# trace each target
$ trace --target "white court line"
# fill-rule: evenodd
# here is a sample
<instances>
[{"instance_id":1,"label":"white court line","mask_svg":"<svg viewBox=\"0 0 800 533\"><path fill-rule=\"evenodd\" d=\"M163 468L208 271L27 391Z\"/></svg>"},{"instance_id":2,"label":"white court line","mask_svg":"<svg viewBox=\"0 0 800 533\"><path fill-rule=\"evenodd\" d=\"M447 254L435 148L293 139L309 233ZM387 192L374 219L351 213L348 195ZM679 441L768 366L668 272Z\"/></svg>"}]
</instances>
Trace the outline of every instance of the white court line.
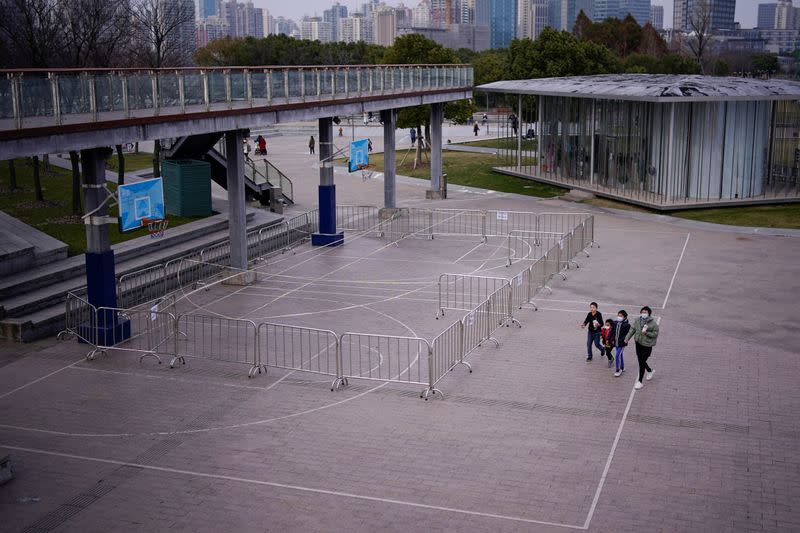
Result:
<instances>
[{"instance_id":1,"label":"white court line","mask_svg":"<svg viewBox=\"0 0 800 533\"><path fill-rule=\"evenodd\" d=\"M550 298L542 298L540 299L534 299L540 302L549 302L572 303L577 303L587 305L589 304L584 300L570 300ZM628 307L632 308L638 306L638 304L622 304L611 302L607 302L600 300L596 300L603 306L607 306L624 308ZM652 306L652 309L663 309L659 307Z\"/></svg>"},{"instance_id":2,"label":"white court line","mask_svg":"<svg viewBox=\"0 0 800 533\"><path fill-rule=\"evenodd\" d=\"M457 259L453 263L457 263L460 261L465 257L469 255L475 250L484 244L483 242L480 242L472 248Z\"/></svg>"},{"instance_id":3,"label":"white court line","mask_svg":"<svg viewBox=\"0 0 800 533\"><path fill-rule=\"evenodd\" d=\"M48 374L16 388L1 395L0 394L0 399L3 399L17 392L37 383L50 377L63 371L84 360L84 357L80 357L82 358L70 364Z\"/></svg>"},{"instance_id":4,"label":"white court line","mask_svg":"<svg viewBox=\"0 0 800 533\"><path fill-rule=\"evenodd\" d=\"M110 459L106 459L33 448L0 444L0 448L27 453L38 454L69 459L80 460L103 464L136 468L143 470L241 483L251 485L264 486L322 495L339 497L422 509L439 511L463 515L497 519L525 523L558 527L580 530L585 530L586 526L581 526L537 520L520 517L475 511L451 507L439 506L402 500L308 487L248 478L186 470Z\"/></svg>"},{"instance_id":5,"label":"white court line","mask_svg":"<svg viewBox=\"0 0 800 533\"><path fill-rule=\"evenodd\" d=\"M682 262L691 234L692 233L688 233L679 259L672 277L668 290L661 308L663 309L665 308L678 272L678 270Z\"/></svg>"},{"instance_id":6,"label":"white court line","mask_svg":"<svg viewBox=\"0 0 800 533\"><path fill-rule=\"evenodd\" d=\"M625 422L631 407L636 390L632 388L630 393L624 413L619 425L609 454L602 474L586 519L582 529L588 529L594 514L610 468L619 441L624 427Z\"/></svg>"}]
</instances>

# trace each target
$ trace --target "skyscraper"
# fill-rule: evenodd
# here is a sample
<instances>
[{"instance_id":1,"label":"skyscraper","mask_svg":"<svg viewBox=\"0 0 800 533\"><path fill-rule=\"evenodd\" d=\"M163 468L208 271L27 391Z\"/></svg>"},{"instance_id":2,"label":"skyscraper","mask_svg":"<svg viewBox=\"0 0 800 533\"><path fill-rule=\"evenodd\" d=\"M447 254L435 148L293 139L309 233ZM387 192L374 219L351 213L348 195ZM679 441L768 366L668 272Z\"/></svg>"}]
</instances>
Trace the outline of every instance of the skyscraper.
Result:
<instances>
[{"instance_id":1,"label":"skyscraper","mask_svg":"<svg viewBox=\"0 0 800 533\"><path fill-rule=\"evenodd\" d=\"M200 18L207 18L207 17L219 15L218 10L218 0L200 0Z\"/></svg>"},{"instance_id":2,"label":"skyscraper","mask_svg":"<svg viewBox=\"0 0 800 533\"><path fill-rule=\"evenodd\" d=\"M710 13L710 30L734 30L734 21L736 0L674 0L673 11L673 23L674 29L684 31L692 31L691 24L692 19L697 20L698 12L704 9L709 9Z\"/></svg>"},{"instance_id":3,"label":"skyscraper","mask_svg":"<svg viewBox=\"0 0 800 533\"><path fill-rule=\"evenodd\" d=\"M596 0L594 4L594 21L600 22L610 17L619 17L620 9L620 0Z\"/></svg>"},{"instance_id":4,"label":"skyscraper","mask_svg":"<svg viewBox=\"0 0 800 533\"><path fill-rule=\"evenodd\" d=\"M475 25L482 26L489 26L491 17L491 6L492 0L475 0L474 17Z\"/></svg>"},{"instance_id":5,"label":"skyscraper","mask_svg":"<svg viewBox=\"0 0 800 533\"><path fill-rule=\"evenodd\" d=\"M659 5L651 5L650 12L650 21L653 27L657 30L663 30L663 23L664 7Z\"/></svg>"},{"instance_id":6,"label":"skyscraper","mask_svg":"<svg viewBox=\"0 0 800 533\"><path fill-rule=\"evenodd\" d=\"M629 14L633 16L633 17L639 25L643 25L650 20L650 10L651 4L650 0L619 0L619 11L617 17L621 19L625 18Z\"/></svg>"},{"instance_id":7,"label":"skyscraper","mask_svg":"<svg viewBox=\"0 0 800 533\"><path fill-rule=\"evenodd\" d=\"M331 24L332 38L333 41L337 41L341 40L339 36L339 28L340 20L347 17L348 13L347 7L342 5L337 2L328 9L323 11L323 21Z\"/></svg>"},{"instance_id":8,"label":"skyscraper","mask_svg":"<svg viewBox=\"0 0 800 533\"><path fill-rule=\"evenodd\" d=\"M378 45L389 46L393 45L397 35L397 25L395 11L393 8L383 5L381 5L373 11L372 20L373 43Z\"/></svg>"},{"instance_id":9,"label":"skyscraper","mask_svg":"<svg viewBox=\"0 0 800 533\"><path fill-rule=\"evenodd\" d=\"M773 29L775 26L775 14L777 6L777 3L764 3L758 5L758 9L757 28L762 29Z\"/></svg>"},{"instance_id":10,"label":"skyscraper","mask_svg":"<svg viewBox=\"0 0 800 533\"><path fill-rule=\"evenodd\" d=\"M516 0L491 0L490 13L490 47L494 49L497 48L508 48L511 42L515 38L516 26L516 12L517 4Z\"/></svg>"},{"instance_id":11,"label":"skyscraper","mask_svg":"<svg viewBox=\"0 0 800 533\"><path fill-rule=\"evenodd\" d=\"M521 38L536 39L547 25L549 21L548 14L548 0L518 0L517 5L517 28L516 37Z\"/></svg>"}]
</instances>

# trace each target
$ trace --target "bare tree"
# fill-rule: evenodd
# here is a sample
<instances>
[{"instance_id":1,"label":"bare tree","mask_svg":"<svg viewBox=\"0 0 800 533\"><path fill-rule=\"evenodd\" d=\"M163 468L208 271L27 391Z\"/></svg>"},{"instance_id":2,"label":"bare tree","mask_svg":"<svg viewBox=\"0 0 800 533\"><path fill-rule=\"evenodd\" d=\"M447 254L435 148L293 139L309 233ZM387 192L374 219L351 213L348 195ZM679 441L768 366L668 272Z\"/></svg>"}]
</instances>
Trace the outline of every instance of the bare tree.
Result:
<instances>
[{"instance_id":1,"label":"bare tree","mask_svg":"<svg viewBox=\"0 0 800 533\"><path fill-rule=\"evenodd\" d=\"M9 188L10 186L9 192L15 192L18 188L16 174L15 160L13 159L8 160L9 182Z\"/></svg>"},{"instance_id":2,"label":"bare tree","mask_svg":"<svg viewBox=\"0 0 800 533\"><path fill-rule=\"evenodd\" d=\"M134 38L134 53L141 65L157 68L172 66L185 66L191 64L193 54L196 48L195 33L195 8L193 0L131 0L129 7L130 18L133 24Z\"/></svg>"},{"instance_id":3,"label":"bare tree","mask_svg":"<svg viewBox=\"0 0 800 533\"><path fill-rule=\"evenodd\" d=\"M128 19L128 6L126 1L112 2L105 0L62 0L63 25L65 48L64 52L68 57L70 67L108 67L125 65L126 59L123 50L129 42L130 32L130 23Z\"/></svg>"},{"instance_id":4,"label":"bare tree","mask_svg":"<svg viewBox=\"0 0 800 533\"><path fill-rule=\"evenodd\" d=\"M691 31L688 41L688 45L698 62L702 74L705 74L705 67L704 62L708 45L713 37L711 29L712 15L712 7L711 0L695 0L688 17L689 27Z\"/></svg>"},{"instance_id":5,"label":"bare tree","mask_svg":"<svg viewBox=\"0 0 800 533\"><path fill-rule=\"evenodd\" d=\"M32 171L35 193L36 201L40 202L44 202L43 192L41 184L40 173L39 158L37 154L31 158L32 164Z\"/></svg>"},{"instance_id":6,"label":"bare tree","mask_svg":"<svg viewBox=\"0 0 800 533\"><path fill-rule=\"evenodd\" d=\"M82 213L81 202L81 184L80 161L78 151L69 151L72 171L72 214L79 217Z\"/></svg>"},{"instance_id":7,"label":"bare tree","mask_svg":"<svg viewBox=\"0 0 800 533\"><path fill-rule=\"evenodd\" d=\"M58 60L64 45L61 15L61 3L57 0L0 0L0 33L8 52L0 61L7 66L42 67L53 66Z\"/></svg>"}]
</instances>

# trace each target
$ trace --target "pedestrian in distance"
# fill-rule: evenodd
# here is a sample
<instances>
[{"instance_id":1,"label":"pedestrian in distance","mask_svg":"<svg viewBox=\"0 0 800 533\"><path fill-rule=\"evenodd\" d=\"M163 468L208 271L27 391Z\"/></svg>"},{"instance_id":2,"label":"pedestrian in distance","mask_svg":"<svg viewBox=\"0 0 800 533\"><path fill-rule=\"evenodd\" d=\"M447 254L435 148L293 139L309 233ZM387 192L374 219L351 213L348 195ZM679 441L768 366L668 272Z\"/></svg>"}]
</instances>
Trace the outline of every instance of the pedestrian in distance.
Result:
<instances>
[{"instance_id":1,"label":"pedestrian in distance","mask_svg":"<svg viewBox=\"0 0 800 533\"><path fill-rule=\"evenodd\" d=\"M631 327L628 321L628 313L624 310L620 310L617 315L615 327L615 371L614 376L619 377L624 371L624 348L627 346L626 337Z\"/></svg>"},{"instance_id":2,"label":"pedestrian in distance","mask_svg":"<svg viewBox=\"0 0 800 533\"><path fill-rule=\"evenodd\" d=\"M412 148L415 144L417 135L416 134L416 129L414 128L410 128L409 132Z\"/></svg>"},{"instance_id":3,"label":"pedestrian in distance","mask_svg":"<svg viewBox=\"0 0 800 533\"><path fill-rule=\"evenodd\" d=\"M643 387L642 381L645 374L648 381L652 379L655 371L648 365L648 360L656 343L659 332L659 328L657 323L652 317L652 311L648 306L644 306L640 312L640 317L634 321L630 330L625 337L626 341L633 337L635 342L635 346L639 368L638 379L634 387L637 391Z\"/></svg>"},{"instance_id":4,"label":"pedestrian in distance","mask_svg":"<svg viewBox=\"0 0 800 533\"><path fill-rule=\"evenodd\" d=\"M480 131L480 128L478 124L476 122L473 127L474 135L477 136L478 136L478 132Z\"/></svg>"},{"instance_id":5,"label":"pedestrian in distance","mask_svg":"<svg viewBox=\"0 0 800 533\"><path fill-rule=\"evenodd\" d=\"M266 142L265 138L261 135L259 135L256 140L256 154L265 155L267 154L266 143Z\"/></svg>"},{"instance_id":6,"label":"pedestrian in distance","mask_svg":"<svg viewBox=\"0 0 800 533\"><path fill-rule=\"evenodd\" d=\"M310 154L315 154L315 140L313 135L312 135L308 143L309 151Z\"/></svg>"},{"instance_id":7,"label":"pedestrian in distance","mask_svg":"<svg viewBox=\"0 0 800 533\"><path fill-rule=\"evenodd\" d=\"M343 137L343 128L341 127L339 127L338 131L338 135L339 137Z\"/></svg>"},{"instance_id":8,"label":"pedestrian in distance","mask_svg":"<svg viewBox=\"0 0 800 533\"><path fill-rule=\"evenodd\" d=\"M368 153L371 153L373 151L373 147L371 139L368 139Z\"/></svg>"},{"instance_id":9,"label":"pedestrian in distance","mask_svg":"<svg viewBox=\"0 0 800 533\"><path fill-rule=\"evenodd\" d=\"M600 352L601 357L604 351L600 343L601 329L603 322L602 314L598 310L598 304L595 302L590 302L590 310L580 328L588 328L587 333L587 361L592 361L593 357L592 345L594 344Z\"/></svg>"},{"instance_id":10,"label":"pedestrian in distance","mask_svg":"<svg viewBox=\"0 0 800 533\"><path fill-rule=\"evenodd\" d=\"M251 148L250 142L249 138L247 138L243 140L243 149L244 159L247 161L252 161L250 156Z\"/></svg>"},{"instance_id":11,"label":"pedestrian in distance","mask_svg":"<svg viewBox=\"0 0 800 533\"><path fill-rule=\"evenodd\" d=\"M611 368L613 361L612 350L615 345L615 335L614 324L611 319L606 319L601 331L601 338L604 351L608 361L608 368Z\"/></svg>"}]
</instances>

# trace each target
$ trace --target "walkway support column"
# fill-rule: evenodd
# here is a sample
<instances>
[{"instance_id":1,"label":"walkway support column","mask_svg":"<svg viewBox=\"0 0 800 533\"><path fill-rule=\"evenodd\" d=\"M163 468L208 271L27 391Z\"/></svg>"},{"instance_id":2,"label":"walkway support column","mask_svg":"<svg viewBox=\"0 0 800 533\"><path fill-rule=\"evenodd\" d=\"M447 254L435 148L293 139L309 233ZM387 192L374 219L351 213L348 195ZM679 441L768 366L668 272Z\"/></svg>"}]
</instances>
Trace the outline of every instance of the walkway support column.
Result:
<instances>
[{"instance_id":1,"label":"walkway support column","mask_svg":"<svg viewBox=\"0 0 800 533\"><path fill-rule=\"evenodd\" d=\"M396 118L396 112L392 109L381 111L381 121L383 122L384 158L384 208L396 208L396 144L395 140Z\"/></svg>"},{"instance_id":2,"label":"walkway support column","mask_svg":"<svg viewBox=\"0 0 800 533\"><path fill-rule=\"evenodd\" d=\"M87 251L85 255L87 294L89 303L96 308L117 308L114 252L110 244L108 224L116 220L108 218L107 196L105 172L106 168L106 159L112 153L108 147L81 150L81 162L85 211L89 216L85 216L86 229ZM113 345L130 337L130 322L111 310L98 314L96 323L89 323L81 326L85 334L83 338L88 339L97 338L97 343L106 346Z\"/></svg>"},{"instance_id":3,"label":"walkway support column","mask_svg":"<svg viewBox=\"0 0 800 533\"><path fill-rule=\"evenodd\" d=\"M227 166L227 183L229 218L230 266L235 269L246 270L248 265L248 260L246 236L246 219L244 169L243 140L250 133L244 129L225 132L225 142Z\"/></svg>"},{"instance_id":4,"label":"walkway support column","mask_svg":"<svg viewBox=\"0 0 800 533\"><path fill-rule=\"evenodd\" d=\"M442 164L442 135L443 111L444 103L436 103L431 105L431 111L430 134L429 144L431 152L431 184L430 188L426 193L426 198L431 199L441 199L446 198L446 184L443 179Z\"/></svg>"},{"instance_id":5,"label":"walkway support column","mask_svg":"<svg viewBox=\"0 0 800 533\"><path fill-rule=\"evenodd\" d=\"M320 183L318 191L319 213L319 232L312 234L312 246L334 246L343 244L343 232L336 232L336 197L334 181L333 152L333 122L331 117L318 119L318 140L320 167Z\"/></svg>"}]
</instances>

